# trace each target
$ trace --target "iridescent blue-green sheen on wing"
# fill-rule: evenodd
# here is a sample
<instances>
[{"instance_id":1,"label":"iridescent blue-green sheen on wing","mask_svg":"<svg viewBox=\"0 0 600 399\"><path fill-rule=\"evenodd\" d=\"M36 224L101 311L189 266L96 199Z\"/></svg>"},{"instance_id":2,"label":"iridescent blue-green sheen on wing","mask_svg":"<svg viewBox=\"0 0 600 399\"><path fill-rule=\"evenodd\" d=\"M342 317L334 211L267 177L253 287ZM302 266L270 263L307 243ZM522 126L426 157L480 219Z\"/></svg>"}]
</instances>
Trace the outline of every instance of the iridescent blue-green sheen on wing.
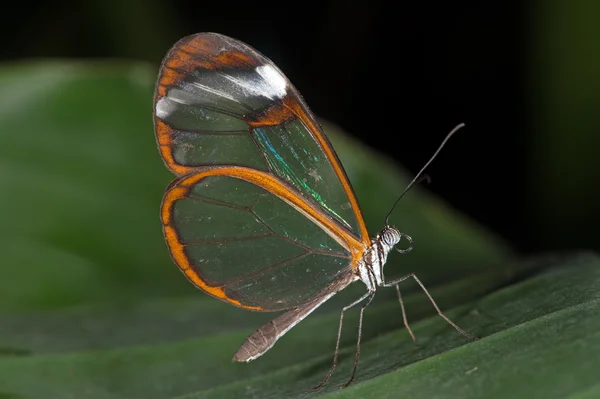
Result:
<instances>
[{"instance_id":1,"label":"iridescent blue-green sheen on wing","mask_svg":"<svg viewBox=\"0 0 600 399\"><path fill-rule=\"evenodd\" d=\"M334 215L337 219L344 222L348 228L358 229L356 225L350 225L347 221L354 221L354 215L350 203L325 155L301 122L297 119L280 125L255 128L253 134L266 157L266 161L271 171L279 176L283 177L286 182L292 185L298 190L313 199L330 214Z\"/></svg>"}]
</instances>

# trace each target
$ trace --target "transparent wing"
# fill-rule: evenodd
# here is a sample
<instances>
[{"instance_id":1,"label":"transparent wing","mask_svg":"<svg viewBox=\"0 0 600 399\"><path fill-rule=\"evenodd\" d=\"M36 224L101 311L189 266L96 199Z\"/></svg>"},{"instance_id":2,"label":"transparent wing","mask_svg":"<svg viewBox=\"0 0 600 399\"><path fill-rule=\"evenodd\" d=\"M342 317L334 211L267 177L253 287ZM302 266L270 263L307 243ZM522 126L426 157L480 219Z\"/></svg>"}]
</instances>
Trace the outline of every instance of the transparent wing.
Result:
<instances>
[{"instance_id":1,"label":"transparent wing","mask_svg":"<svg viewBox=\"0 0 600 399\"><path fill-rule=\"evenodd\" d=\"M274 175L293 188L297 194L313 202L342 226L368 245L369 239L355 196L339 160L320 127L297 91L283 74L271 61L243 43L219 34L205 33L187 37L179 41L168 53L162 64L156 89L154 108L155 116L155 130L160 150L167 166L178 175L192 174L199 168L217 165L247 166Z\"/></svg>"},{"instance_id":2,"label":"transparent wing","mask_svg":"<svg viewBox=\"0 0 600 399\"><path fill-rule=\"evenodd\" d=\"M240 307L264 311L276 311L300 305L313 298L341 276L352 272L352 267L362 250L362 244L321 211L295 194L293 189L267 173L243 167L213 167L179 179L172 183L165 194L162 207L163 228L172 257L192 283L212 295Z\"/></svg>"}]
</instances>

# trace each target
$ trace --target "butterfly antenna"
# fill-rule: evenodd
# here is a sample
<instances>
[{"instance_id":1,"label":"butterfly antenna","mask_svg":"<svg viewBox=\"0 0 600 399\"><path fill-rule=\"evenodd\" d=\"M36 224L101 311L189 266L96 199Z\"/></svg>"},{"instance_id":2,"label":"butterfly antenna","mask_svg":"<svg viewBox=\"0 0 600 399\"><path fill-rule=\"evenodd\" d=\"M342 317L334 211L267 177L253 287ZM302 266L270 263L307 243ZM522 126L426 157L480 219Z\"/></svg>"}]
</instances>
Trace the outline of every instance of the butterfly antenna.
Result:
<instances>
[{"instance_id":1,"label":"butterfly antenna","mask_svg":"<svg viewBox=\"0 0 600 399\"><path fill-rule=\"evenodd\" d=\"M390 215L404 195L416 184L422 181L421 176L426 169L435 158L451 137L460 129L465 126L464 122L459 124L449 132L436 151L426 164L422 168L404 190L395 202L386 216L385 220L385 224L387 227ZM422 178L429 180L429 176L426 175Z\"/></svg>"}]
</instances>

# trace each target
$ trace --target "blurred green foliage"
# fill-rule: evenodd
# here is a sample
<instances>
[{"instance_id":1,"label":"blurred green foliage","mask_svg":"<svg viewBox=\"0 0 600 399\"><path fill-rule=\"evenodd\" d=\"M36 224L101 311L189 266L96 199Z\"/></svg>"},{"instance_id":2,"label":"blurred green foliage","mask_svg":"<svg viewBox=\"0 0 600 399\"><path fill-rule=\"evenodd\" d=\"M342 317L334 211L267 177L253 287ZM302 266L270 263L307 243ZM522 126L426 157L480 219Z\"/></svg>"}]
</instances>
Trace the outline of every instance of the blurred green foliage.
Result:
<instances>
[{"instance_id":1,"label":"blurred green foliage","mask_svg":"<svg viewBox=\"0 0 600 399\"><path fill-rule=\"evenodd\" d=\"M600 223L600 192L596 185L600 178L600 167L597 152L600 147L600 113L597 108L600 101L600 26L597 19L600 14L600 3L584 1L564 2L555 0L547 2L537 2L538 7L532 9L532 59L529 72L529 90L531 94L533 133L528 144L529 155L532 159L529 179L531 186L528 197L531 221L525 224L535 236L530 239L545 248L600 248L597 227Z\"/></svg>"},{"instance_id":2,"label":"blurred green foliage","mask_svg":"<svg viewBox=\"0 0 600 399\"><path fill-rule=\"evenodd\" d=\"M346 396L453 398L563 396L593 397L600 393L597 377L600 343L598 328L600 261L594 254L553 255L519 261L506 243L418 188L411 192L392 216L392 222L415 239L415 250L407 255L394 254L385 269L390 277L416 272L448 315L460 325L483 339L470 343L438 317L421 291L408 281L405 287L407 312L421 345L416 348L404 330L394 290L382 290L365 316L363 352L356 384L341 392L336 387L347 379L353 362L357 315L349 312L345 323L341 361L329 386L318 392L306 392L329 370L340 308L362 292L358 284L347 289L281 339L269 353L249 364L231 364L230 359L245 337L274 315L247 312L208 297L192 287L168 258L157 213L164 188L173 178L162 165L152 131L152 93L156 69L143 63L82 63L48 62L7 64L0 69L0 201L3 224L0 257L0 398L190 398ZM371 233L381 228L388 207L409 180L397 166L353 141L331 124L324 125L353 183Z\"/></svg>"}]
</instances>

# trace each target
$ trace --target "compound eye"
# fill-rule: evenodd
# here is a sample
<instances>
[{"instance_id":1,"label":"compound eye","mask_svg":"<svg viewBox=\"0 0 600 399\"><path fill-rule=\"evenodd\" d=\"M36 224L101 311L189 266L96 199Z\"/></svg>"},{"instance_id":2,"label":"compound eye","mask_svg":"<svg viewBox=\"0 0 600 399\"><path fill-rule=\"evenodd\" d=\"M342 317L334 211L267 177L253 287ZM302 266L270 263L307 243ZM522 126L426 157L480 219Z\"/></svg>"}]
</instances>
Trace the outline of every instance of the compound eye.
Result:
<instances>
[{"instance_id":1,"label":"compound eye","mask_svg":"<svg viewBox=\"0 0 600 399\"><path fill-rule=\"evenodd\" d=\"M400 240L402 235L401 235L399 231L394 228L388 228L382 232L381 241L386 245L392 247L397 244Z\"/></svg>"}]
</instances>

